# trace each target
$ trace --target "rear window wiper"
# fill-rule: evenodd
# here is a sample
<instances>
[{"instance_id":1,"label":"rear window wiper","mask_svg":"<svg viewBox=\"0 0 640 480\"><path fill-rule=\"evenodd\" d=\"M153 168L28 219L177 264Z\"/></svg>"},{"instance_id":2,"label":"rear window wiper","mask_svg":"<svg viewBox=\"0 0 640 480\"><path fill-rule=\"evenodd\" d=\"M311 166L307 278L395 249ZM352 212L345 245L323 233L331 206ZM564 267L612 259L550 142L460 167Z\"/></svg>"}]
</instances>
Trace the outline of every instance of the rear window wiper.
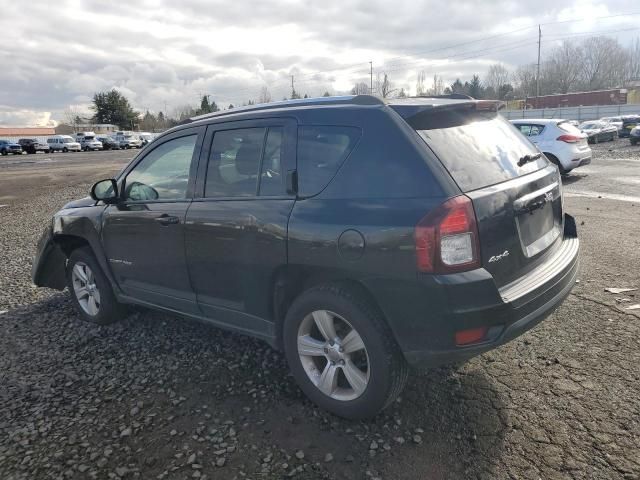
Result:
<instances>
[{"instance_id":1,"label":"rear window wiper","mask_svg":"<svg viewBox=\"0 0 640 480\"><path fill-rule=\"evenodd\" d=\"M542 153L537 153L533 155L531 155L527 154L520 158L518 162L518 166L522 166L527 163L538 159L542 157Z\"/></svg>"}]
</instances>

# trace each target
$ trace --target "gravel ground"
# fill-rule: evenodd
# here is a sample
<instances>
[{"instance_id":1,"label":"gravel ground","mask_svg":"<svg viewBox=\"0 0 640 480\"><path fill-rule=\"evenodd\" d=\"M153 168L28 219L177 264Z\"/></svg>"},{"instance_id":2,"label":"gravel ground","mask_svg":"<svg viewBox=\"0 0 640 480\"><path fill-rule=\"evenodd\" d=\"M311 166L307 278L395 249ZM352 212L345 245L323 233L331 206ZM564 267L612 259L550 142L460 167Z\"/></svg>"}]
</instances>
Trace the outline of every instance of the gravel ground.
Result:
<instances>
[{"instance_id":1,"label":"gravel ground","mask_svg":"<svg viewBox=\"0 0 640 480\"><path fill-rule=\"evenodd\" d=\"M446 479L451 478L640 479L640 317L625 307L640 300L638 291L615 296L604 292L604 287L639 287L640 205L601 198L567 198L566 207L578 220L583 245L580 281L573 293L549 320L511 343L462 365L413 374L401 399L371 422L351 422L338 419L314 407L304 398L288 374L284 357L260 342L221 331L211 326L145 310L134 311L122 324L99 328L80 322L66 294L31 287L29 273L35 241L54 210L68 200L84 195L88 186L63 186L0 209L0 313L0 350L0 479L132 479L274 479L288 477L304 479ZM618 155L606 146L594 146L596 168ZM625 160L633 163L625 177L640 178L640 152ZM591 190L588 177L570 184L574 191L582 181Z\"/></svg>"}]
</instances>

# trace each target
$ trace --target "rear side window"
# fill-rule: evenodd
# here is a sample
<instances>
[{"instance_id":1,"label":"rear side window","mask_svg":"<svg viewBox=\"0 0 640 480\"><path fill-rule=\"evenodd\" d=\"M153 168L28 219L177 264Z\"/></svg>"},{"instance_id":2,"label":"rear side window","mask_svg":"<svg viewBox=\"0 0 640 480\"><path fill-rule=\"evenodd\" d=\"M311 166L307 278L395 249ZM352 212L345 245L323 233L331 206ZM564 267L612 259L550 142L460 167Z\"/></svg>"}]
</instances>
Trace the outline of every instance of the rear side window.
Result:
<instances>
[{"instance_id":1,"label":"rear side window","mask_svg":"<svg viewBox=\"0 0 640 480\"><path fill-rule=\"evenodd\" d=\"M331 180L350 153L360 137L361 129L354 127L332 126L303 126L298 129L297 161L298 175L298 188L300 196L310 196L315 195L324 189Z\"/></svg>"},{"instance_id":2,"label":"rear side window","mask_svg":"<svg viewBox=\"0 0 640 480\"><path fill-rule=\"evenodd\" d=\"M538 153L534 145L505 119L497 113L456 108L438 111L428 111L410 118L409 122L438 157L461 189L466 192L503 182L538 170L546 166L547 162L544 157L518 165L519 161L526 155L534 155Z\"/></svg>"},{"instance_id":3,"label":"rear side window","mask_svg":"<svg viewBox=\"0 0 640 480\"><path fill-rule=\"evenodd\" d=\"M536 136L541 134L544 129L544 126L539 125L525 124L519 124L515 126L521 131L521 133L527 136Z\"/></svg>"}]
</instances>

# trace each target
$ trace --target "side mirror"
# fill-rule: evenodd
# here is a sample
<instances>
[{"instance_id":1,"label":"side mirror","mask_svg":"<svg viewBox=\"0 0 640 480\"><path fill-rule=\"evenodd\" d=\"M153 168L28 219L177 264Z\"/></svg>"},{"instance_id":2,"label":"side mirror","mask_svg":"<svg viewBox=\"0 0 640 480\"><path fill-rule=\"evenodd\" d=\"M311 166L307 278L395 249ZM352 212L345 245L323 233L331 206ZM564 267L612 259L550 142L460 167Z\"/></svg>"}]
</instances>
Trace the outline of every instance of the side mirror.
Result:
<instances>
[{"instance_id":1,"label":"side mirror","mask_svg":"<svg viewBox=\"0 0 640 480\"><path fill-rule=\"evenodd\" d=\"M90 194L91 198L97 201L102 201L108 204L116 203L119 197L118 192L118 188L117 183L115 179L104 179L94 184L91 189Z\"/></svg>"}]
</instances>

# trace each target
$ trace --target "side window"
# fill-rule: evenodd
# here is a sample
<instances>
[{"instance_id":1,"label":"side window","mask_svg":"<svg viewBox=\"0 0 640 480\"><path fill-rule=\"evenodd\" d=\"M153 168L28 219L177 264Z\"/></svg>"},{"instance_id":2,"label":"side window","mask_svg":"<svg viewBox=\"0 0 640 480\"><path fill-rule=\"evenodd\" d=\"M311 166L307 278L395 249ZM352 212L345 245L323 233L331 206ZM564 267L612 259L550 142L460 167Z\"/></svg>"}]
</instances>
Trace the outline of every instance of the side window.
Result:
<instances>
[{"instance_id":1,"label":"side window","mask_svg":"<svg viewBox=\"0 0 640 480\"><path fill-rule=\"evenodd\" d=\"M174 200L186 198L190 167L197 138L196 134L170 140L160 145L148 154L128 175L125 182L125 200L135 201L156 200Z\"/></svg>"},{"instance_id":2,"label":"side window","mask_svg":"<svg viewBox=\"0 0 640 480\"><path fill-rule=\"evenodd\" d=\"M315 195L325 188L336 173L355 145L361 134L361 129L353 127L327 126L304 126L298 128L298 147L297 158L299 193L303 196Z\"/></svg>"},{"instance_id":3,"label":"side window","mask_svg":"<svg viewBox=\"0 0 640 480\"><path fill-rule=\"evenodd\" d=\"M521 124L517 126L519 127L518 128L522 134L526 136L530 136L532 127L531 125L527 125Z\"/></svg>"},{"instance_id":4,"label":"side window","mask_svg":"<svg viewBox=\"0 0 640 480\"><path fill-rule=\"evenodd\" d=\"M256 195L258 188L258 178L263 147L266 132L266 128L248 128L242 129L218 131L214 135L210 157L208 163L204 197L247 197Z\"/></svg>"},{"instance_id":5,"label":"side window","mask_svg":"<svg viewBox=\"0 0 640 480\"><path fill-rule=\"evenodd\" d=\"M282 169L283 163L283 127L269 127L262 162L260 179L259 196L276 196L285 194L285 187L283 181Z\"/></svg>"},{"instance_id":6,"label":"side window","mask_svg":"<svg viewBox=\"0 0 640 480\"><path fill-rule=\"evenodd\" d=\"M533 136L540 135L544 129L544 126L540 125L531 125L531 131L530 135Z\"/></svg>"}]
</instances>

